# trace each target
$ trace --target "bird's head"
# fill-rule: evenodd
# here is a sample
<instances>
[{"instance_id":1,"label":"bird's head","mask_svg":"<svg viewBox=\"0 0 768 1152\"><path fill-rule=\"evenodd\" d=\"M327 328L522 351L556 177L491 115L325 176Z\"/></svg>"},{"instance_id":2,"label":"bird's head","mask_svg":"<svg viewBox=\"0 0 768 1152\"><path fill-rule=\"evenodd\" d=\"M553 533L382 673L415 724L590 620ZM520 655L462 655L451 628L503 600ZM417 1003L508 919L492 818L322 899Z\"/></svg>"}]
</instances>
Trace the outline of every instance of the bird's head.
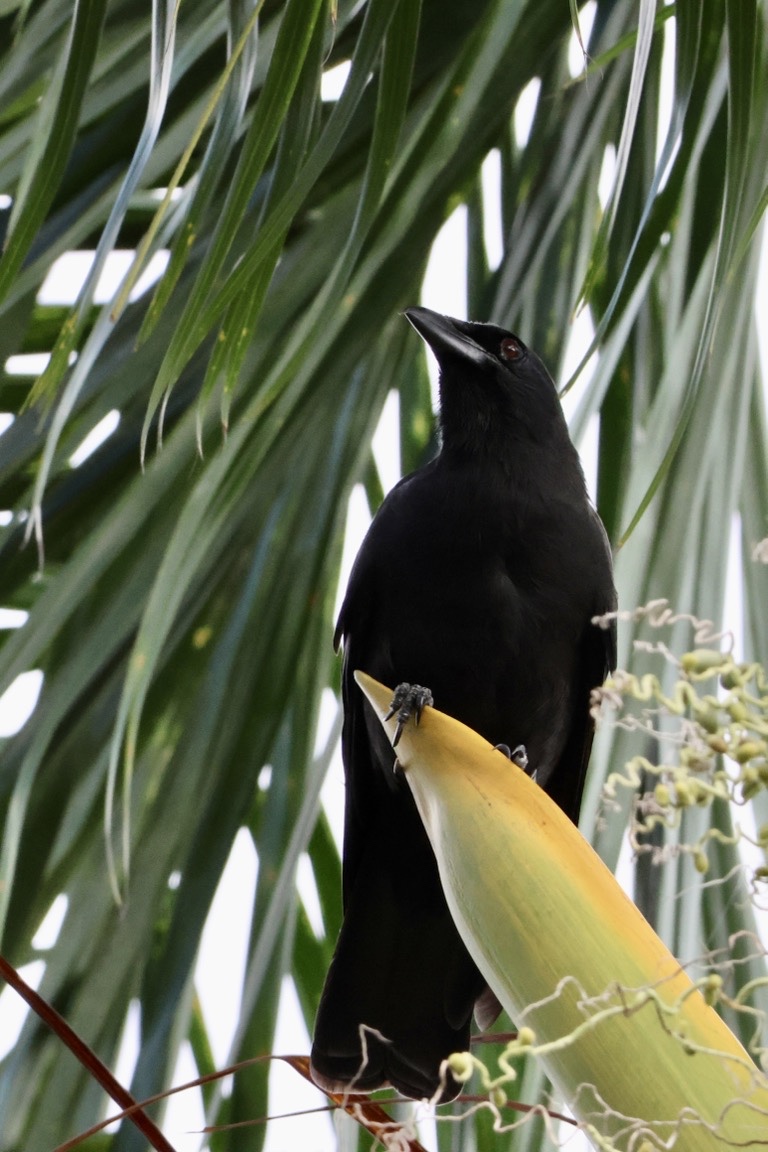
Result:
<instances>
[{"instance_id":1,"label":"bird's head","mask_svg":"<svg viewBox=\"0 0 768 1152\"><path fill-rule=\"evenodd\" d=\"M498 451L513 452L528 444L539 447L571 445L554 382L539 357L514 334L496 325L458 320L421 307L405 309L405 316L430 347L438 362L440 370L440 420L444 450L496 455Z\"/></svg>"}]
</instances>

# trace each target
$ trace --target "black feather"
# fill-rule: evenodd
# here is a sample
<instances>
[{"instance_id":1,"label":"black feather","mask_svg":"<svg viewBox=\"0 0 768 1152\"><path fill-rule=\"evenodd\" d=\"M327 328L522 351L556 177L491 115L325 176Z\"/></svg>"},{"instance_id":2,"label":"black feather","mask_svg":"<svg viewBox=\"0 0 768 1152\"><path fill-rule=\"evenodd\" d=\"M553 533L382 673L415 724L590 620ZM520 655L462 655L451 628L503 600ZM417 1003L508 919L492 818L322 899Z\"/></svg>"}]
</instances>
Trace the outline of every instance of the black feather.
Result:
<instances>
[{"instance_id":1,"label":"black feather","mask_svg":"<svg viewBox=\"0 0 768 1152\"><path fill-rule=\"evenodd\" d=\"M347 787L344 846L344 922L318 1011L312 1055L313 1076L327 1090L371 1090L388 1082L409 1097L433 1096L440 1087L440 1064L452 1051L467 1049L473 1004L480 999L484 1026L493 1018L493 1000L454 927L441 889L435 860L406 781L393 771L394 755L381 727L352 678L357 668L394 687L404 681L429 687L437 708L461 720L494 744L524 745L537 780L574 822L578 817L593 732L588 696L615 664L615 631L594 626L591 619L616 607L610 553L603 527L588 499L578 456L570 440L554 384L540 360L512 334L496 326L461 322L417 307L405 314L434 351L440 365L441 452L430 464L402 480L382 503L357 556L338 623L336 641L344 640L343 692L345 716L342 745ZM459 1087L450 1077L442 1085L443 1099L455 1095Z\"/></svg>"}]
</instances>

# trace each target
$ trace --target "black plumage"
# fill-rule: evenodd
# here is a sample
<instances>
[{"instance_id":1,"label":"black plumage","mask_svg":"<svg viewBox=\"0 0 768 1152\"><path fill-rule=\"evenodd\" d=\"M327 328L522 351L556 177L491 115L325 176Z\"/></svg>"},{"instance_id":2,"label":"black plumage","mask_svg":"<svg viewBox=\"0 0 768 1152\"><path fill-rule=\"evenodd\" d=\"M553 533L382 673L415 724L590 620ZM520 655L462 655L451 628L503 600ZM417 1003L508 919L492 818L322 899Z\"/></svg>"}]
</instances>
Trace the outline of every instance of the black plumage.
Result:
<instances>
[{"instance_id":1,"label":"black plumage","mask_svg":"<svg viewBox=\"0 0 768 1152\"><path fill-rule=\"evenodd\" d=\"M530 772L570 818L577 821L593 732L588 696L615 664L615 634L590 622L616 607L610 553L603 527L589 501L578 456L571 442L553 382L538 357L514 335L497 326L459 321L416 307L405 314L432 349L440 365L440 451L432 462L402 480L388 495L374 519L354 564L335 635L344 642L343 697L345 714L342 744L347 788L344 843L344 921L319 1008L311 1057L314 1079L327 1090L372 1090L387 1082L410 1097L433 1096L439 1088L439 1063L453 1051L467 1049L473 1005L481 1026L488 1026L497 1005L453 925L440 885L436 863L406 781L395 771L392 747L352 677L357 668L392 686L404 681L429 686L437 708L461 720L494 744L526 745ZM456 1094L457 1085L449 1078L443 1098Z\"/></svg>"}]
</instances>

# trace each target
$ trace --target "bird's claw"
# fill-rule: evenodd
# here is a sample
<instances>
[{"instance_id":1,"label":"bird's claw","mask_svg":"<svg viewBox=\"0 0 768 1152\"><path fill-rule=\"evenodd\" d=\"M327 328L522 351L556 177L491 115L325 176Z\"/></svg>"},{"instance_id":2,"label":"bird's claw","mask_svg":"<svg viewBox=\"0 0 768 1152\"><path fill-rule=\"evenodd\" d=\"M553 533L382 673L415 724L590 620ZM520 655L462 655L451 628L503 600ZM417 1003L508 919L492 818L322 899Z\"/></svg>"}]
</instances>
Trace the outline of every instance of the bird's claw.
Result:
<instances>
[{"instance_id":1,"label":"bird's claw","mask_svg":"<svg viewBox=\"0 0 768 1152\"><path fill-rule=\"evenodd\" d=\"M405 725L413 715L414 721L418 725L423 709L428 706L432 706L434 702L432 694L428 688L416 684L402 683L396 687L385 721L397 714L397 724L392 746L397 747Z\"/></svg>"},{"instance_id":2,"label":"bird's claw","mask_svg":"<svg viewBox=\"0 0 768 1152\"><path fill-rule=\"evenodd\" d=\"M513 762L524 771L527 771L529 762L526 748L524 744L519 744L512 750L510 758Z\"/></svg>"},{"instance_id":3,"label":"bird's claw","mask_svg":"<svg viewBox=\"0 0 768 1152\"><path fill-rule=\"evenodd\" d=\"M529 761L525 745L521 744L517 745L512 751L509 746L504 744L495 745L496 750L500 751L510 760L524 771L527 771Z\"/></svg>"}]
</instances>

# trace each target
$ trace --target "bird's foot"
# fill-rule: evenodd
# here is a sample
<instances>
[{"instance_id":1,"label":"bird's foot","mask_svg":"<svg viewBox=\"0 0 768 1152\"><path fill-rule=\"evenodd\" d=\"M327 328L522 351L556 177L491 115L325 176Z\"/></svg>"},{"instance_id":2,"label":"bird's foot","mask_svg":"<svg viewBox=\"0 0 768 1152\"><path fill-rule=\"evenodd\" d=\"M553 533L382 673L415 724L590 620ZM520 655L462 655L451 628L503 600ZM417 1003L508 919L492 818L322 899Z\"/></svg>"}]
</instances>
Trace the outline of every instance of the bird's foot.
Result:
<instances>
[{"instance_id":1,"label":"bird's foot","mask_svg":"<svg viewBox=\"0 0 768 1152\"><path fill-rule=\"evenodd\" d=\"M505 744L499 744L494 747L501 752L510 760L524 771L527 771L529 761L525 745L519 744L512 750Z\"/></svg>"},{"instance_id":2,"label":"bird's foot","mask_svg":"<svg viewBox=\"0 0 768 1152\"><path fill-rule=\"evenodd\" d=\"M397 746L406 723L413 716L415 723L418 724L424 708L434 704L432 693L428 688L415 684L401 683L396 688L390 705L390 709L385 718L386 721L397 714L397 725L393 742L393 747Z\"/></svg>"}]
</instances>

